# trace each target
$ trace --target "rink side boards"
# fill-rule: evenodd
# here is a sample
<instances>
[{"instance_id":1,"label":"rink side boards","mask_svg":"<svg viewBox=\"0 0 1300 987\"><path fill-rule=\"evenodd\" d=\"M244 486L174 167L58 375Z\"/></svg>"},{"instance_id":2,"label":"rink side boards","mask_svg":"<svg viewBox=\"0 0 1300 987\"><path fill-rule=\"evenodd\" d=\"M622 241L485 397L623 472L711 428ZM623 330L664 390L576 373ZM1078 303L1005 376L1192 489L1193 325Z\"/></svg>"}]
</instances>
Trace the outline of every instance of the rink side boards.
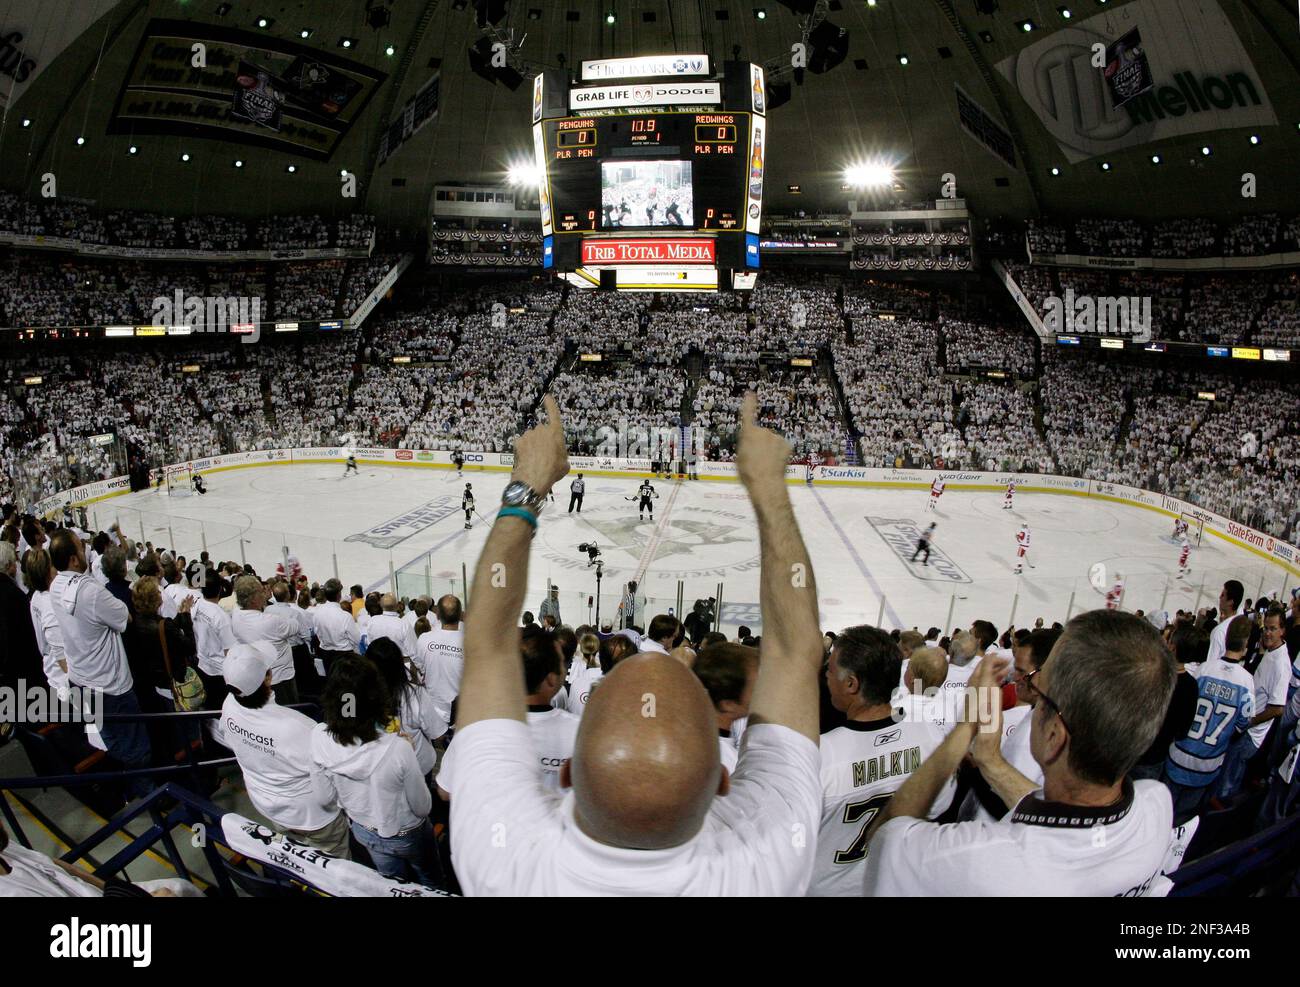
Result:
<instances>
[{"instance_id":1,"label":"rink side boards","mask_svg":"<svg viewBox=\"0 0 1300 987\"><path fill-rule=\"evenodd\" d=\"M1173 518L1186 513L1203 521L1207 532L1224 541L1248 551L1300 577L1300 548L1184 501L1138 488L1079 478L1045 474L901 469L842 466L818 466L813 480L816 486L928 490L936 475L944 476L949 491L1000 493L1013 478L1017 485L1017 494L1047 494L1077 496L1142 508ZM238 469L276 465L344 464L347 455L341 447L263 450L213 457L168 465L167 471L190 469L195 474L213 474ZM358 465L452 469L451 452L360 447L355 450ZM41 500L30 511L39 516L59 512L65 503L88 505L130 492L128 477L117 477L79 487ZM648 459L570 456L571 471L598 477L629 478L653 477ZM506 472L513 468L513 454L465 452L465 469ZM703 481L733 481L738 479L735 462L700 462L697 475ZM786 467L786 483L806 483L807 466L792 464ZM151 484L157 481L158 470L151 471Z\"/></svg>"}]
</instances>

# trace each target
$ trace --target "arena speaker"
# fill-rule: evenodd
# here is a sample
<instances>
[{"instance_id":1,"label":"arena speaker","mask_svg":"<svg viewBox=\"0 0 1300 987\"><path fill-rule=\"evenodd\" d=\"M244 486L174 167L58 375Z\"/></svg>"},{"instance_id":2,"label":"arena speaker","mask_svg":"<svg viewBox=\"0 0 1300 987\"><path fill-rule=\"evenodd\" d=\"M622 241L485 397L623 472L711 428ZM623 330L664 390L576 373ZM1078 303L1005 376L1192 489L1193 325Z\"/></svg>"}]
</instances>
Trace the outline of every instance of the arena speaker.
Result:
<instances>
[{"instance_id":1,"label":"arena speaker","mask_svg":"<svg viewBox=\"0 0 1300 987\"><path fill-rule=\"evenodd\" d=\"M792 95L792 83L788 78L780 81L774 81L769 77L767 84L767 108L768 112L791 101Z\"/></svg>"},{"instance_id":2,"label":"arena speaker","mask_svg":"<svg viewBox=\"0 0 1300 987\"><path fill-rule=\"evenodd\" d=\"M542 72L544 79L542 117L548 119L565 117L569 115L569 111L566 100L568 87L568 78L566 72L562 69L546 69Z\"/></svg>"},{"instance_id":3,"label":"arena speaker","mask_svg":"<svg viewBox=\"0 0 1300 987\"><path fill-rule=\"evenodd\" d=\"M600 272L600 290L614 291L617 290L617 270L610 268L603 268Z\"/></svg>"},{"instance_id":4,"label":"arena speaker","mask_svg":"<svg viewBox=\"0 0 1300 987\"><path fill-rule=\"evenodd\" d=\"M810 49L808 57L808 69L815 74L822 74L836 67L844 61L848 54L850 33L829 21L824 21L811 32L809 39Z\"/></svg>"}]
</instances>

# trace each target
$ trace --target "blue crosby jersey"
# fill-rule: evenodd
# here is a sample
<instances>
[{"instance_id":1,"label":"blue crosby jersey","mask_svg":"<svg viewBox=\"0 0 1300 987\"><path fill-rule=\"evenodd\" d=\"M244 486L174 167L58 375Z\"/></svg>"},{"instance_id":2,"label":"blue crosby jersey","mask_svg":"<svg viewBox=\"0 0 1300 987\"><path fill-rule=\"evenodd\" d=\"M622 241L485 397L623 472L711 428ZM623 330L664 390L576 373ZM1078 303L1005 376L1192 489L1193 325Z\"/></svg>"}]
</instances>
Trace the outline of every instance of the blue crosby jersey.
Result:
<instances>
[{"instance_id":1,"label":"blue crosby jersey","mask_svg":"<svg viewBox=\"0 0 1300 987\"><path fill-rule=\"evenodd\" d=\"M1186 736L1172 743L1169 750L1166 769L1169 779L1177 784L1193 787L1204 787L1214 781L1223 763L1230 744L1236 733L1247 728L1255 713L1253 677L1240 664L1217 658L1205 661L1197 672L1195 665L1188 665L1188 671L1198 678L1198 697L1194 720Z\"/></svg>"}]
</instances>

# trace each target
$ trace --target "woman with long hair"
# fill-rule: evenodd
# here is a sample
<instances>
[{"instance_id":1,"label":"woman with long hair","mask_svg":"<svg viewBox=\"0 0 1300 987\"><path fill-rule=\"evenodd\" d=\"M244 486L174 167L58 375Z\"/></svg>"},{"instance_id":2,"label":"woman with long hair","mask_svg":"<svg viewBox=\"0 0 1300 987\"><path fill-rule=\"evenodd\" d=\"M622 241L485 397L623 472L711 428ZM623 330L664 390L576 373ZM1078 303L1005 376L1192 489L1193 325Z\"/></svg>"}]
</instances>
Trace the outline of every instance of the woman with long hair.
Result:
<instances>
[{"instance_id":1,"label":"woman with long hair","mask_svg":"<svg viewBox=\"0 0 1300 987\"><path fill-rule=\"evenodd\" d=\"M425 688L418 668L407 662L396 643L387 638L378 638L368 649L366 657L374 662L395 704L398 731L409 738L423 775L431 776L437 756L431 743L446 733L448 724L434 706L431 695Z\"/></svg>"},{"instance_id":2,"label":"woman with long hair","mask_svg":"<svg viewBox=\"0 0 1300 987\"><path fill-rule=\"evenodd\" d=\"M428 819L433 800L411 741L403 734L388 731L389 724L400 715L400 698L393 698L374 660L353 654L334 660L322 697L325 721L312 731L311 755L333 788L337 801L349 818L353 835L368 851L378 872L397 880L415 880L429 887L440 887L440 868L436 857L433 829Z\"/></svg>"}]
</instances>

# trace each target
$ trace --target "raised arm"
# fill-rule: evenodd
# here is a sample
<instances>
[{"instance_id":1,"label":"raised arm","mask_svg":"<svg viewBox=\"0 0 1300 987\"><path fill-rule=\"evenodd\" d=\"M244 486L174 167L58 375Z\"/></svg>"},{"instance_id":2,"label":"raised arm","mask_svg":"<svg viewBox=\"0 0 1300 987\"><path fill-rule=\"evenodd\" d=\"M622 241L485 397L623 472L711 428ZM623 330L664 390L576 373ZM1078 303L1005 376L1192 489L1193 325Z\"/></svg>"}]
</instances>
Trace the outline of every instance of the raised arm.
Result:
<instances>
[{"instance_id":1,"label":"raised arm","mask_svg":"<svg viewBox=\"0 0 1300 987\"><path fill-rule=\"evenodd\" d=\"M817 742L819 737L819 703L818 682L823 654L816 585L810 560L796 521L785 480L785 468L791 453L790 445L776 433L756 425L757 396L751 391L744 399L737 460L738 474L748 493L757 518L761 553L760 603L762 620L760 668L751 703L751 723L768 722L786 726Z\"/></svg>"},{"instance_id":2,"label":"raised arm","mask_svg":"<svg viewBox=\"0 0 1300 987\"><path fill-rule=\"evenodd\" d=\"M480 719L527 719L520 651L518 618L524 603L531 541L536 528L521 516L497 517L476 567L470 598L473 602L472 619L465 622L464 668L457 710L457 729L462 729ZM549 395L543 400L547 419L517 439L513 477L544 497L569 470L558 406Z\"/></svg>"}]
</instances>

